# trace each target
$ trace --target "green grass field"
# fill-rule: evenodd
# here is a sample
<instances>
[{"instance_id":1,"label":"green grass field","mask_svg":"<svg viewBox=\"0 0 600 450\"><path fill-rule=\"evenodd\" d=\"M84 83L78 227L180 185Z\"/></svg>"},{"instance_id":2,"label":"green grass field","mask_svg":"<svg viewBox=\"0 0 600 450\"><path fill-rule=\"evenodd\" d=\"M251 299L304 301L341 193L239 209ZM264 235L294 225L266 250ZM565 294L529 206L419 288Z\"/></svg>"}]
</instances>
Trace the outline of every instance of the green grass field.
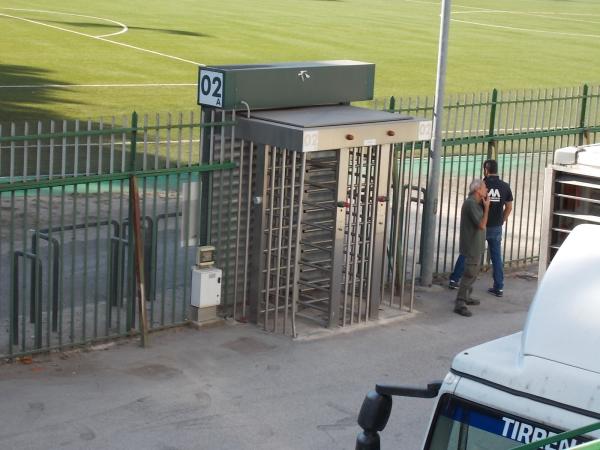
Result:
<instances>
[{"instance_id":1,"label":"green grass field","mask_svg":"<svg viewBox=\"0 0 600 450\"><path fill-rule=\"evenodd\" d=\"M173 2L142 0L96 2L36 0L0 0L0 121L45 118L93 118L138 112L185 111L196 108L196 89L197 65L336 59L364 60L377 64L376 97L432 94L434 90L440 5L437 0L177 0ZM569 86L600 81L600 1L593 0L454 0L451 26L447 93L476 92L493 88L527 88ZM47 85L74 85L66 89Z\"/></svg>"}]
</instances>

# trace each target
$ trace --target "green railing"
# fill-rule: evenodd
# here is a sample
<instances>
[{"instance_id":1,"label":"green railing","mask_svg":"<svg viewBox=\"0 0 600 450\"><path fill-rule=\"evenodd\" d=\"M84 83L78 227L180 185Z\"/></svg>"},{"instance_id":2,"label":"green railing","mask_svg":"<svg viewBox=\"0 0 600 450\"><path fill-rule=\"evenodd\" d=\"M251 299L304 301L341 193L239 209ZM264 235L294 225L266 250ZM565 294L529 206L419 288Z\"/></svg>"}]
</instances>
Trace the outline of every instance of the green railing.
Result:
<instances>
[{"instance_id":1,"label":"green railing","mask_svg":"<svg viewBox=\"0 0 600 450\"><path fill-rule=\"evenodd\" d=\"M147 296L144 301L150 330L184 323L188 320L189 270L195 258L195 240L210 219L209 205L201 202L199 192L211 189L212 174L234 169L236 164L223 158L202 158L199 145L203 130L231 129L234 122L199 123L199 118L190 113L189 120L155 117L144 116L140 125L136 113L118 127L114 118L109 122L53 122L21 125L22 135L16 135L17 126L13 126L8 136L0 134L0 322L0 355L10 357L89 343L138 333L140 322L136 309L135 249L143 247L146 256L141 263ZM141 222L137 228L134 213L137 209Z\"/></svg>"},{"instance_id":2,"label":"green railing","mask_svg":"<svg viewBox=\"0 0 600 450\"><path fill-rule=\"evenodd\" d=\"M446 102L443 123L443 156L437 220L435 271L439 274L450 272L458 252L458 222L462 201L466 195L469 182L474 178L482 176L482 162L489 158L498 159L500 176L510 184L515 198L513 212L504 230L504 256L506 264L527 264L535 262L539 255L544 169L552 160L554 150L562 147L600 142L600 86L586 85L572 88L502 91L495 89L490 92L449 96ZM398 149L398 155L403 154L404 164L397 164L395 172L398 179L408 179L410 173L415 174L412 180L412 190L425 187L429 169L427 153L422 148L429 151L429 142L412 144L408 150L406 146ZM387 102L386 109L401 114L432 117L434 101L431 97L392 98ZM406 233L420 235L418 217L405 226ZM410 273L412 268L404 267L405 272ZM413 210L417 207L413 201Z\"/></svg>"},{"instance_id":3,"label":"green railing","mask_svg":"<svg viewBox=\"0 0 600 450\"><path fill-rule=\"evenodd\" d=\"M188 320L189 272L197 243L210 242L217 246L217 263L224 271L223 312L243 318L245 306L234 303L235 293L245 288L244 266L237 251L250 224L248 210L240 210L242 191L252 185L252 165L237 168L236 164L254 151L235 137L235 115L220 114L206 121L192 113L172 115L115 118L107 120L25 122L0 128L0 323L0 355L13 356L129 334L136 331L134 257L129 180L139 180L141 235L144 244L148 318L151 329L184 323ZM446 107L442 175L436 239L436 272L450 271L458 250L458 214L470 179L481 176L481 163L490 156L498 159L501 176L511 184L515 198L514 211L504 231L504 256L508 264L532 263L538 257L543 172L556 148L598 141L600 126L600 87L481 93L449 97ZM398 278L390 268L391 284L403 291L406 280L414 279L418 262L421 217L428 171L428 142L399 145L394 159L392 203L400 206L394 210L388 267L398 267ZM409 115L431 116L433 101L429 98L393 99L385 108Z\"/></svg>"}]
</instances>

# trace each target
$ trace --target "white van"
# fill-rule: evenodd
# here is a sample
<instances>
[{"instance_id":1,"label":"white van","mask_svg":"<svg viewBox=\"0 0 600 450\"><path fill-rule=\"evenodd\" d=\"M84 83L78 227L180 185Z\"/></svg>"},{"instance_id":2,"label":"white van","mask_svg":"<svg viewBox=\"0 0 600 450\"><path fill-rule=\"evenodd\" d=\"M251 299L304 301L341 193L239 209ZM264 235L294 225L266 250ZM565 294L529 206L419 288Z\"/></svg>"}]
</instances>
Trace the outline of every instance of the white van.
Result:
<instances>
[{"instance_id":1,"label":"white van","mask_svg":"<svg viewBox=\"0 0 600 450\"><path fill-rule=\"evenodd\" d=\"M600 438L600 306L600 225L579 225L569 234L549 266L535 296L523 331L463 351L454 358L450 371L442 383L431 383L426 389L379 385L365 397L358 421L364 431L357 438L357 450L379 449L378 431L383 430L391 413L392 396L437 397L437 402L423 449L428 450L506 450L545 439L533 448L560 450ZM560 432L586 427L574 433L553 437Z\"/></svg>"}]
</instances>

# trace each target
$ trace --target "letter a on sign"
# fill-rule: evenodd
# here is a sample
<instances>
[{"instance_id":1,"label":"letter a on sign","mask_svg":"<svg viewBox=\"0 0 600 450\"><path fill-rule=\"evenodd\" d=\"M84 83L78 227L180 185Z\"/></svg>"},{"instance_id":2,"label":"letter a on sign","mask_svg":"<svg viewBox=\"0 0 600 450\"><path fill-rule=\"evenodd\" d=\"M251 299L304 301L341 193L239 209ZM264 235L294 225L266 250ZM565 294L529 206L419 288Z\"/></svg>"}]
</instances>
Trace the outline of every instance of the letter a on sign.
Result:
<instances>
[{"instance_id":1,"label":"letter a on sign","mask_svg":"<svg viewBox=\"0 0 600 450\"><path fill-rule=\"evenodd\" d=\"M222 107L223 105L224 86L223 73L210 70L200 70L198 85L198 103L202 105L217 107Z\"/></svg>"}]
</instances>

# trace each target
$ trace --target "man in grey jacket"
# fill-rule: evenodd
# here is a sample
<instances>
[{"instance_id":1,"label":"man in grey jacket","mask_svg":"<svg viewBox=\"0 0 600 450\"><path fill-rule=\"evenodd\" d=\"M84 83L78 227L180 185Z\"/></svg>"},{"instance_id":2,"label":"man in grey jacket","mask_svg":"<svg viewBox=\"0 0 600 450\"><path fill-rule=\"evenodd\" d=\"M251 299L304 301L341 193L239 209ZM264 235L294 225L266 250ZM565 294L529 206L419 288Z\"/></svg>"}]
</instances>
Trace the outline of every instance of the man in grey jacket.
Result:
<instances>
[{"instance_id":1,"label":"man in grey jacket","mask_svg":"<svg viewBox=\"0 0 600 450\"><path fill-rule=\"evenodd\" d=\"M472 287L480 271L481 258L485 249L486 229L490 204L486 183L480 179L476 179L471 182L469 189L469 195L462 205L461 211L459 252L465 259L465 270L460 282L454 312L469 318L472 314L467 305L478 305L479 301L471 298Z\"/></svg>"}]
</instances>

